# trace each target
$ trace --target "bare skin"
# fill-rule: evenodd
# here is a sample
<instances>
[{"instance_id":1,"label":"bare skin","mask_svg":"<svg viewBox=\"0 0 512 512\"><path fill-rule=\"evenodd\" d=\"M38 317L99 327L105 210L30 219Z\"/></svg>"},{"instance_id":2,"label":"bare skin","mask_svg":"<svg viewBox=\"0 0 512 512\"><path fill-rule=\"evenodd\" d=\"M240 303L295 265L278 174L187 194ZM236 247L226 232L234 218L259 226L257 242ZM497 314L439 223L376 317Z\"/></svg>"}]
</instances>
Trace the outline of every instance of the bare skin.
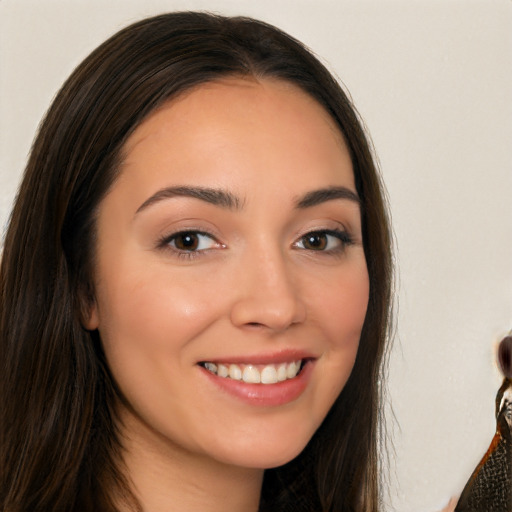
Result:
<instances>
[{"instance_id":1,"label":"bare skin","mask_svg":"<svg viewBox=\"0 0 512 512\"><path fill-rule=\"evenodd\" d=\"M455 508L457 504L458 499L454 497L452 497L446 507L442 509L443 510L439 512L454 512Z\"/></svg>"},{"instance_id":2,"label":"bare skin","mask_svg":"<svg viewBox=\"0 0 512 512\"><path fill-rule=\"evenodd\" d=\"M264 469L282 465L298 455L321 424L352 371L368 303L369 283L362 239L360 211L349 152L335 124L321 106L294 86L277 81L232 79L200 86L162 107L137 128L127 143L120 176L99 208L95 300L87 327L99 330L108 363L126 401L122 414L126 470L145 512L162 512L188 510L244 512L257 510ZM282 364L293 374L273 382ZM255 371L257 379L270 376L266 384L252 383ZM229 378L216 373L229 366Z\"/></svg>"},{"instance_id":3,"label":"bare skin","mask_svg":"<svg viewBox=\"0 0 512 512\"><path fill-rule=\"evenodd\" d=\"M145 511L155 512L182 511L204 511L213 512L238 511L257 512L260 496L263 472L252 469L246 469L231 465L223 465L204 456L191 457L190 453L180 450L175 446L170 451L166 439L157 439L158 435L153 431L153 442L146 442L148 432L136 432L147 427L133 420L130 415L126 415L126 431L133 432L130 439L125 439L125 463L130 470L131 483ZM125 508L120 504L121 512L132 512L129 508Z\"/></svg>"}]
</instances>

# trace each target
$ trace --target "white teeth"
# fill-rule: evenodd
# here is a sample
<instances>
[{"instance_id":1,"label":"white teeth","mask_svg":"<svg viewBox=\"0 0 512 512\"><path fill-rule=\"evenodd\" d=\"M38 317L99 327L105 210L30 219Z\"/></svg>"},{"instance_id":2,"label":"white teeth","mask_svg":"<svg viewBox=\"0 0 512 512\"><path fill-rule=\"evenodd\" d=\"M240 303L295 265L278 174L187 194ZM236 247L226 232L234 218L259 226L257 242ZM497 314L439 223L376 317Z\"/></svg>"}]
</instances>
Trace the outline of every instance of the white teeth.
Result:
<instances>
[{"instance_id":1,"label":"white teeth","mask_svg":"<svg viewBox=\"0 0 512 512\"><path fill-rule=\"evenodd\" d=\"M277 365L266 365L260 369L254 365L222 364L218 364L207 362L203 364L204 368L210 372L220 377L233 379L253 384L273 384L287 380L296 377L301 368L302 360L285 363L281 363Z\"/></svg>"},{"instance_id":2,"label":"white teeth","mask_svg":"<svg viewBox=\"0 0 512 512\"><path fill-rule=\"evenodd\" d=\"M292 378L296 376L300 368L300 361L296 361L298 362L293 362L288 365L287 370L287 376L288 378Z\"/></svg>"},{"instance_id":3,"label":"white teeth","mask_svg":"<svg viewBox=\"0 0 512 512\"><path fill-rule=\"evenodd\" d=\"M277 378L279 382L284 381L287 379L287 368L286 364L280 364L277 370Z\"/></svg>"},{"instance_id":4,"label":"white teeth","mask_svg":"<svg viewBox=\"0 0 512 512\"><path fill-rule=\"evenodd\" d=\"M209 363L205 363L205 368L211 372L213 373L217 373L217 365L216 365L213 363L207 362Z\"/></svg>"},{"instance_id":5,"label":"white teeth","mask_svg":"<svg viewBox=\"0 0 512 512\"><path fill-rule=\"evenodd\" d=\"M242 376L242 380L247 383L260 383L261 379L260 373L258 369L251 365L249 365L244 368Z\"/></svg>"},{"instance_id":6,"label":"white teeth","mask_svg":"<svg viewBox=\"0 0 512 512\"><path fill-rule=\"evenodd\" d=\"M270 384L277 383L278 381L278 377L276 368L273 366L266 366L261 372L261 383L266 384Z\"/></svg>"},{"instance_id":7,"label":"white teeth","mask_svg":"<svg viewBox=\"0 0 512 512\"><path fill-rule=\"evenodd\" d=\"M239 366L232 363L229 367L229 376L231 379L238 380L242 380L242 372Z\"/></svg>"},{"instance_id":8,"label":"white teeth","mask_svg":"<svg viewBox=\"0 0 512 512\"><path fill-rule=\"evenodd\" d=\"M220 377L228 377L229 373L228 367L222 364L219 364L217 370L217 375Z\"/></svg>"}]
</instances>

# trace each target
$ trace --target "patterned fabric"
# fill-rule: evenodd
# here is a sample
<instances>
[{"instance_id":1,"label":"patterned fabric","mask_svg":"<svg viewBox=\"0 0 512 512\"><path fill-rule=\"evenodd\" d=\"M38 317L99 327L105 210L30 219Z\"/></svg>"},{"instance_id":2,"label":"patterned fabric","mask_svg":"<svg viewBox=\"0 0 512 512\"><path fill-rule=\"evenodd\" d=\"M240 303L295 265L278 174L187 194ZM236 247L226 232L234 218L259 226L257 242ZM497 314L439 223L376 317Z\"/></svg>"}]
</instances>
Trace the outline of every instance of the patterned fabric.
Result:
<instances>
[{"instance_id":1,"label":"patterned fabric","mask_svg":"<svg viewBox=\"0 0 512 512\"><path fill-rule=\"evenodd\" d=\"M496 433L487 452L471 476L462 493L456 508L454 512L512 512L512 402L507 398L512 390L512 381L506 378L498 393L496 401L497 405L497 428Z\"/></svg>"},{"instance_id":2,"label":"patterned fabric","mask_svg":"<svg viewBox=\"0 0 512 512\"><path fill-rule=\"evenodd\" d=\"M265 475L262 499L259 512L321 512L321 507L311 482L315 478L311 471L314 466L312 454L307 450L293 461L285 466L285 470L272 470L266 471Z\"/></svg>"}]
</instances>

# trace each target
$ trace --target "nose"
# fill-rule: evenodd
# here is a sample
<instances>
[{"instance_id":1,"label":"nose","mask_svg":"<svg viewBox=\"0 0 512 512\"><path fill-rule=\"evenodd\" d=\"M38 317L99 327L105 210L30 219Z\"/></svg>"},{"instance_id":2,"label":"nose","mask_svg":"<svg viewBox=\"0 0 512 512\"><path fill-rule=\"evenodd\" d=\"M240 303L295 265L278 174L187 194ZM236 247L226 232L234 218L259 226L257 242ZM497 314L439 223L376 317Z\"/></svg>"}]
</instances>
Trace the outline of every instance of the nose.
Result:
<instances>
[{"instance_id":1,"label":"nose","mask_svg":"<svg viewBox=\"0 0 512 512\"><path fill-rule=\"evenodd\" d=\"M233 281L236 288L235 297L231 311L231 322L238 327L243 327L247 326L265 328L272 332L281 332L293 325L303 323L306 318L306 306L302 298L299 283L294 278L290 263L287 263L280 251L276 250L272 255L267 252L263 255L260 254L254 257L244 258Z\"/></svg>"}]
</instances>

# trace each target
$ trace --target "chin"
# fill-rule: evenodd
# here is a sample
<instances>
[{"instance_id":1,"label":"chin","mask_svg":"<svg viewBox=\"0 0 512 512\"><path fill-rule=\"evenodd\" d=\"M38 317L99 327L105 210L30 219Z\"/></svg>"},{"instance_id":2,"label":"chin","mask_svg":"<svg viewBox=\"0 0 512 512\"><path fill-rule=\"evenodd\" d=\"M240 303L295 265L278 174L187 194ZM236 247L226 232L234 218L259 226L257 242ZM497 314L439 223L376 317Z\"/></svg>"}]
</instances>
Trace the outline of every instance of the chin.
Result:
<instances>
[{"instance_id":1,"label":"chin","mask_svg":"<svg viewBox=\"0 0 512 512\"><path fill-rule=\"evenodd\" d=\"M295 431L295 435L277 436L260 436L256 439L245 439L235 444L231 442L228 452L223 455L219 454L221 459L228 464L246 468L259 469L270 469L285 465L297 457L305 448L314 433L305 433L301 435Z\"/></svg>"}]
</instances>

